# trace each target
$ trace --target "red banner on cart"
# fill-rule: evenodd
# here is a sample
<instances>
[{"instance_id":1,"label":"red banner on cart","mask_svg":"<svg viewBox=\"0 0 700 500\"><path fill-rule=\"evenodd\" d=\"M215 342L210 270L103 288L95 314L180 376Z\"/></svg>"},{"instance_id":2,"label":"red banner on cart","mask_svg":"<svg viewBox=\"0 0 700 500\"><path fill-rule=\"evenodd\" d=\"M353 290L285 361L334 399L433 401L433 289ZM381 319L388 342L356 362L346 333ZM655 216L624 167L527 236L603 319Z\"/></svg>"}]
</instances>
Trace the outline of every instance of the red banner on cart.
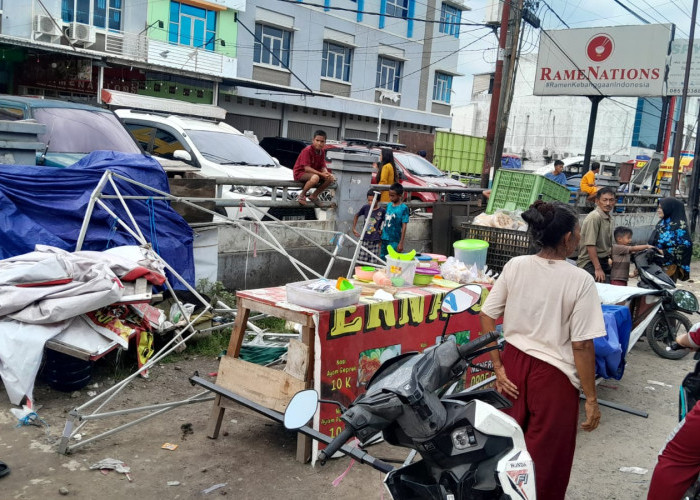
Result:
<instances>
[{"instance_id":1,"label":"red banner on cart","mask_svg":"<svg viewBox=\"0 0 700 500\"><path fill-rule=\"evenodd\" d=\"M422 351L440 341L447 316L441 313L441 303L446 292L435 289L413 288L396 294L394 301L378 302L356 305L320 313L318 328L320 350L316 356L317 390L320 382L320 397L337 401L347 406L362 393L371 377L383 362L397 355L413 351ZM472 311L452 315L448 324L447 335L454 334L459 345L480 335L480 325L476 306ZM323 403L320 408L320 431L331 436L337 435L343 428L339 408ZM464 387L472 386L490 377L493 373L475 366L465 374ZM486 354L476 361L481 365L491 367L490 356ZM482 299L482 303L488 293L485 289ZM318 370L320 364L320 377Z\"/></svg>"}]
</instances>

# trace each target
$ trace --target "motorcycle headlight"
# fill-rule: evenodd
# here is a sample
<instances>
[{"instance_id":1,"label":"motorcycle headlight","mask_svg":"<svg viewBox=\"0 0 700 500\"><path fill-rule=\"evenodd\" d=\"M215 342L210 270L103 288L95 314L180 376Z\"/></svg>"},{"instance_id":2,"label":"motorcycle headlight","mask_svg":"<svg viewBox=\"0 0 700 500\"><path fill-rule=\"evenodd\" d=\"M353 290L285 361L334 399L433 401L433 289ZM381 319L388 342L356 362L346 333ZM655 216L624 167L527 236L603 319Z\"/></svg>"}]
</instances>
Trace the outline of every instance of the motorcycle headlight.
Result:
<instances>
[{"instance_id":1,"label":"motorcycle headlight","mask_svg":"<svg viewBox=\"0 0 700 500\"><path fill-rule=\"evenodd\" d=\"M262 186L249 186L235 185L231 187L231 192L234 192L249 196L253 196L258 197L266 196L270 194L269 188Z\"/></svg>"}]
</instances>

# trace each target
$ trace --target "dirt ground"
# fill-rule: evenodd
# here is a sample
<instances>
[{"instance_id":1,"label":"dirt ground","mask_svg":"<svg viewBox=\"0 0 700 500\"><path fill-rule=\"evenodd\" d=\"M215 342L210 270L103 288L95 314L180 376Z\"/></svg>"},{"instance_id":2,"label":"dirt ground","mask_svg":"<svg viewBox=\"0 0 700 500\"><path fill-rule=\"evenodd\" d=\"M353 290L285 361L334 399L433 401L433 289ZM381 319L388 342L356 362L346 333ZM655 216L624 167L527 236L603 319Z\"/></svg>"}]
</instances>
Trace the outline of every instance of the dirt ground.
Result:
<instances>
[{"instance_id":1,"label":"dirt ground","mask_svg":"<svg viewBox=\"0 0 700 500\"><path fill-rule=\"evenodd\" d=\"M38 381L35 391L36 402L43 406L37 411L49 427L17 426L4 390L0 390L0 458L12 468L11 474L0 479L0 499L52 499L62 495L77 499L184 499L227 495L237 498L263 499L281 496L293 499L381 499L389 497L383 490L381 473L356 463L336 488L331 483L346 470L350 462L347 458L330 461L325 467L305 465L295 461L295 435L277 423L242 408L226 410L221 434L217 440L207 439L206 430L212 403L208 402L182 407L85 446L66 456L57 453L57 442L70 410L90 399L87 390L104 391L113 381L108 369L92 380L100 387L84 389L73 395L55 391ZM649 413L648 419L603 406L600 428L591 433L579 432L575 461L567 496L571 499L639 499L645 496L658 451L677 422L678 386L685 374L694 367L691 355L679 361L665 360L654 354L642 338L627 357L627 368L621 381L603 381L599 386L599 398ZM202 390L189 385L188 378L197 370L201 374L216 372L218 363L212 358L191 357L177 362L154 366L149 380L137 379L107 408L111 410L184 399ZM131 467L131 480L113 471L105 474L88 466L105 458L119 459ZM128 421L122 416L89 423L82 431L83 440ZM371 448L370 453L381 458L404 459L406 451L381 444ZM647 471L642 475L620 472L620 467L639 467ZM700 282L682 285L700 295ZM177 449L170 451L160 448L166 442L177 444ZM693 276L700 276L700 266L695 262ZM203 491L217 485L224 485L208 493Z\"/></svg>"}]
</instances>

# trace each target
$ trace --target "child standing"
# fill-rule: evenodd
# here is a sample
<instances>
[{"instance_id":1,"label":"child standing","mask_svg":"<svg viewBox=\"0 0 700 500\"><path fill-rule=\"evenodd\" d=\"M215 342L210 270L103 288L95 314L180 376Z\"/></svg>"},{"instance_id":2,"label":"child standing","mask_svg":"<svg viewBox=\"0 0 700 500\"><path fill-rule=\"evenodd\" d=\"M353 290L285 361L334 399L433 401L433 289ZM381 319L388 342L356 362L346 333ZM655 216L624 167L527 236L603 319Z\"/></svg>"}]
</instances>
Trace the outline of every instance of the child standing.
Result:
<instances>
[{"instance_id":1,"label":"child standing","mask_svg":"<svg viewBox=\"0 0 700 500\"><path fill-rule=\"evenodd\" d=\"M633 234L632 228L623 226L619 226L615 228L613 235L615 240L612 247L612 262L610 280L611 285L627 286L629 276L630 260L630 254L643 250L655 248L650 244L630 246Z\"/></svg>"},{"instance_id":2,"label":"child standing","mask_svg":"<svg viewBox=\"0 0 700 500\"><path fill-rule=\"evenodd\" d=\"M369 222L365 233L362 240L362 247L359 255L358 260L371 263L377 262L377 259L367 252L369 251L376 255L380 255L381 246L382 228L386 212L378 197L374 210L369 215L369 211L374 197L374 190L370 189L367 193L367 204L363 205L354 217L352 231L356 237L360 237L360 233L356 229L356 227L359 217L369 218Z\"/></svg>"},{"instance_id":3,"label":"child standing","mask_svg":"<svg viewBox=\"0 0 700 500\"><path fill-rule=\"evenodd\" d=\"M409 221L409 208L401 201L404 191L402 185L398 183L393 183L389 190L389 196L390 202L386 208L386 215L381 238L381 258L384 259L388 253L387 247L390 245L398 252L403 252L404 248L404 241L407 225Z\"/></svg>"}]
</instances>

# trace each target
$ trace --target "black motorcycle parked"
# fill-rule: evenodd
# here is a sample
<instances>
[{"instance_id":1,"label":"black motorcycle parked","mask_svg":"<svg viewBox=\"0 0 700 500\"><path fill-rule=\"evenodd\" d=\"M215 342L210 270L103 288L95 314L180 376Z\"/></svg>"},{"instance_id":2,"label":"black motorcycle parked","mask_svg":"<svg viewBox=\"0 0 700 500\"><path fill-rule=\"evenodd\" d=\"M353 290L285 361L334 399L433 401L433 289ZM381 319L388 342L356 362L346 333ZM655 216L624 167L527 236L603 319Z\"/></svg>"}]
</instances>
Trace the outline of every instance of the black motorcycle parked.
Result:
<instances>
[{"instance_id":1,"label":"black motorcycle parked","mask_svg":"<svg viewBox=\"0 0 700 500\"><path fill-rule=\"evenodd\" d=\"M643 318L649 315L654 315L646 330L646 337L649 345L656 354L667 359L680 359L686 356L689 351L685 350L675 350L671 348L677 336L688 332L693 322L685 315L698 312L699 306L698 300L693 293L687 290L677 289L672 279L667 275L656 261L656 251L650 249L633 254L632 259L639 272L639 282L638 287L657 291L653 294L636 297L630 306L634 324L639 323L639 318Z\"/></svg>"}]
</instances>

